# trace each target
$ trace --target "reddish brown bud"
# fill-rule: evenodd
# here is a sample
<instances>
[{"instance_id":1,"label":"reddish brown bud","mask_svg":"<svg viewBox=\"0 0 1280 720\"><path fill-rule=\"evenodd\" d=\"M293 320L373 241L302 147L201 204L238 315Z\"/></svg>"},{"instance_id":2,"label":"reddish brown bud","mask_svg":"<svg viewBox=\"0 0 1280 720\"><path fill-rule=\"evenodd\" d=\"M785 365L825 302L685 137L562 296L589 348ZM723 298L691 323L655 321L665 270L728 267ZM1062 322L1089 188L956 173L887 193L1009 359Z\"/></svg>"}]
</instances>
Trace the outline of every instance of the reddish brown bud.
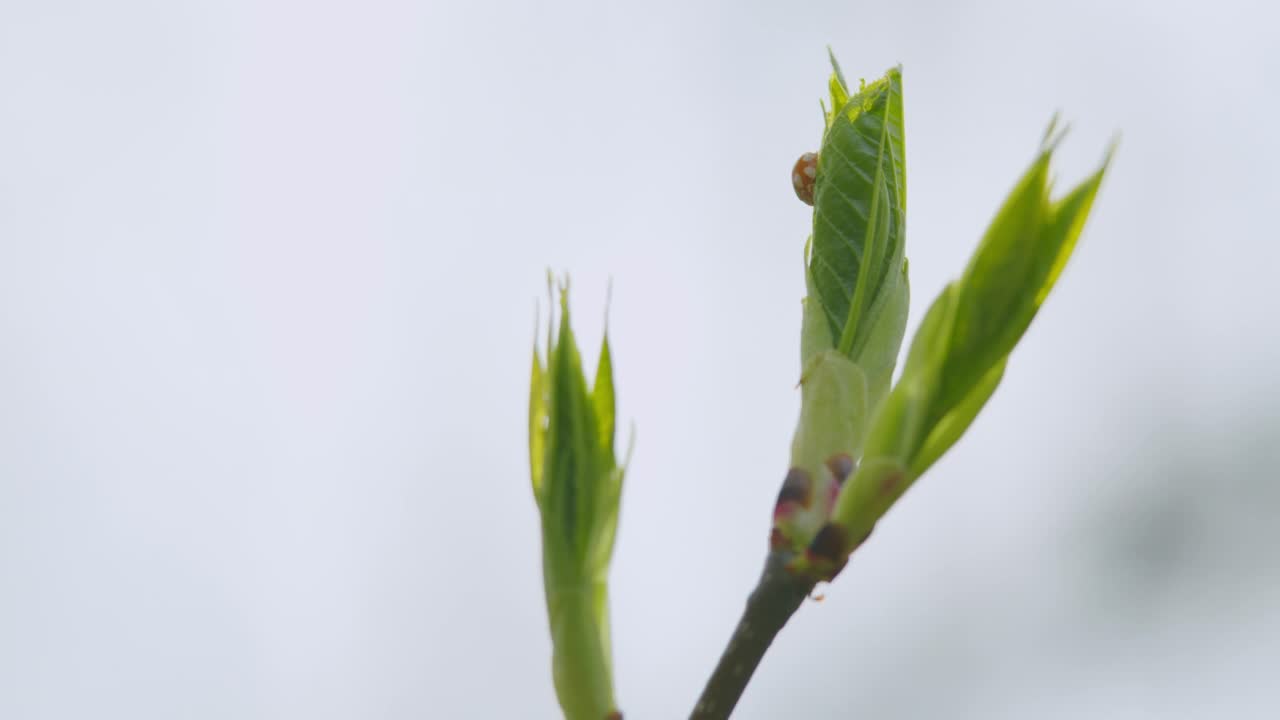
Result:
<instances>
[{"instance_id":1,"label":"reddish brown bud","mask_svg":"<svg viewBox=\"0 0 1280 720\"><path fill-rule=\"evenodd\" d=\"M812 496L812 480L808 472L800 468L792 467L788 472L778 496L775 508L779 508L785 503L796 503L806 508L810 507Z\"/></svg>"},{"instance_id":2,"label":"reddish brown bud","mask_svg":"<svg viewBox=\"0 0 1280 720\"><path fill-rule=\"evenodd\" d=\"M843 484L852 473L855 465L851 456L845 453L840 453L827 458L826 465L830 471L838 484Z\"/></svg>"},{"instance_id":3,"label":"reddish brown bud","mask_svg":"<svg viewBox=\"0 0 1280 720\"><path fill-rule=\"evenodd\" d=\"M842 527L827 522L822 527L812 541L808 549L808 553L813 560L834 563L840 562L846 557L849 546L847 533Z\"/></svg>"}]
</instances>

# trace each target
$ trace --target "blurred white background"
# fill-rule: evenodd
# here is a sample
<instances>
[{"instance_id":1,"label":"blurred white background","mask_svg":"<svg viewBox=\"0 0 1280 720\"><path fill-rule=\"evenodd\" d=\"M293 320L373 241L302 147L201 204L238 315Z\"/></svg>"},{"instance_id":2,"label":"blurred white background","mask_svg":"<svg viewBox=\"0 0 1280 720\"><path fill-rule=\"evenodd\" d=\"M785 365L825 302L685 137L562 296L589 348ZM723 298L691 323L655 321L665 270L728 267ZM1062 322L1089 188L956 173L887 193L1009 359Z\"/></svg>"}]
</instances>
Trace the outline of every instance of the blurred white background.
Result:
<instances>
[{"instance_id":1,"label":"blurred white background","mask_svg":"<svg viewBox=\"0 0 1280 720\"><path fill-rule=\"evenodd\" d=\"M928 301L962 265L1057 109L1074 128L1056 159L1064 183L1083 176L1118 130L1123 143L1072 265L1015 355L1003 386L967 437L889 514L821 603L804 606L764 662L736 718L1272 718L1280 715L1280 528L1280 337L1274 320L1280 59L1273 6L1265 2L714 3L82 2L4 0L0 5L0 718L555 718L533 503L528 486L525 414L534 311L549 266L573 274L576 329L594 357L609 278L620 412L638 428L612 579L619 701L631 720L687 715L756 578L798 408L798 327L808 209L793 198L788 169L818 143L830 43L851 78L905 65L913 329Z\"/></svg>"}]
</instances>

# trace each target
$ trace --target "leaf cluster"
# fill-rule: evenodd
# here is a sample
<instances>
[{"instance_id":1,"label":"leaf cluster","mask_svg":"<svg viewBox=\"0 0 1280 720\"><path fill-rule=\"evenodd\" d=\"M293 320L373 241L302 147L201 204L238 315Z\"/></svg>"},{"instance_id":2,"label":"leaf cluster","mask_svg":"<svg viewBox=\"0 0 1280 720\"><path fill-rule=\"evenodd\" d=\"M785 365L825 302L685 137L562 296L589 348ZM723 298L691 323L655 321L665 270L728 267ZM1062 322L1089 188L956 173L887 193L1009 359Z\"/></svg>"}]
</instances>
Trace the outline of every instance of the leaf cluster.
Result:
<instances>
[{"instance_id":1,"label":"leaf cluster","mask_svg":"<svg viewBox=\"0 0 1280 720\"><path fill-rule=\"evenodd\" d=\"M530 470L534 494L542 517L545 550L551 561L548 572L559 586L597 579L607 568L613 549L624 470L615 459L615 396L610 348L607 335L602 341L594 382L588 384L570 321L567 283L558 288L560 313L558 330L553 317L547 330L545 356L534 346L529 413Z\"/></svg>"},{"instance_id":2,"label":"leaf cluster","mask_svg":"<svg viewBox=\"0 0 1280 720\"><path fill-rule=\"evenodd\" d=\"M1058 279L1078 240L1110 161L1111 151L1098 169L1074 187L1055 199L1050 170L1052 155L1063 135L1051 125L1036 157L1000 208L960 278L949 284L931 306L914 337L900 379L871 422L861 469L838 501L833 517L853 535L869 531L876 521L909 486L957 442L998 387L1010 355Z\"/></svg>"}]
</instances>

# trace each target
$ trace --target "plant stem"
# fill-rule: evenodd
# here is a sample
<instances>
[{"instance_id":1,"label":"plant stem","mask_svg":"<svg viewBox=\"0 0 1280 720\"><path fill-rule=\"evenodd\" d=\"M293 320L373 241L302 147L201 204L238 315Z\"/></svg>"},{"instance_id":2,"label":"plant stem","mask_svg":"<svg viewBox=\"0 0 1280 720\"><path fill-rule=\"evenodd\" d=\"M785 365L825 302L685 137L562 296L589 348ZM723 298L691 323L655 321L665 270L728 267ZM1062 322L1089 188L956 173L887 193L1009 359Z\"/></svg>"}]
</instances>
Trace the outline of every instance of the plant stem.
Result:
<instances>
[{"instance_id":1,"label":"plant stem","mask_svg":"<svg viewBox=\"0 0 1280 720\"><path fill-rule=\"evenodd\" d=\"M814 587L814 580L794 576L785 568L793 556L790 552L771 551L758 584L749 597L742 617L691 715L689 720L723 720L729 717L758 665L775 637Z\"/></svg>"},{"instance_id":2,"label":"plant stem","mask_svg":"<svg viewBox=\"0 0 1280 720\"><path fill-rule=\"evenodd\" d=\"M553 680L566 720L604 720L614 708L614 696L608 635L607 586L602 580L577 586L555 590L548 594L549 617L553 641Z\"/></svg>"}]
</instances>

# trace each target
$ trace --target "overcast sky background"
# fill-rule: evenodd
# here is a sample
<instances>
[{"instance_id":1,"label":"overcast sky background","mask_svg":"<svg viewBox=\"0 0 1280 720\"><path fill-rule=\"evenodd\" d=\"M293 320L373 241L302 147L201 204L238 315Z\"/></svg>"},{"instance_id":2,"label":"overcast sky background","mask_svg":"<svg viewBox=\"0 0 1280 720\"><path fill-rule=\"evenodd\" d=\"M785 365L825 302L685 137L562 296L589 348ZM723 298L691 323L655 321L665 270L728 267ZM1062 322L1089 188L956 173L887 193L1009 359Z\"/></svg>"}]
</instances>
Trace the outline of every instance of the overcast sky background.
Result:
<instances>
[{"instance_id":1,"label":"overcast sky background","mask_svg":"<svg viewBox=\"0 0 1280 720\"><path fill-rule=\"evenodd\" d=\"M1277 13L1268 2L710 3L84 2L0 0L0 718L105 718L556 718L525 435L529 351L547 266L572 273L576 328L593 357L612 277L611 330L622 418L638 428L612 577L617 693L629 720L686 716L726 640L759 569L796 416L802 249L810 216L789 189L790 164L819 142L829 43L852 78L904 64L913 330L929 301L961 267L1057 109L1074 128L1055 160L1064 183L1083 177L1117 131L1123 142L1072 264L1015 355L1003 385L970 433L885 519L820 604L807 603L766 658L736 718L1273 718L1280 714L1280 529L1280 348L1276 293L1280 88Z\"/></svg>"}]
</instances>

